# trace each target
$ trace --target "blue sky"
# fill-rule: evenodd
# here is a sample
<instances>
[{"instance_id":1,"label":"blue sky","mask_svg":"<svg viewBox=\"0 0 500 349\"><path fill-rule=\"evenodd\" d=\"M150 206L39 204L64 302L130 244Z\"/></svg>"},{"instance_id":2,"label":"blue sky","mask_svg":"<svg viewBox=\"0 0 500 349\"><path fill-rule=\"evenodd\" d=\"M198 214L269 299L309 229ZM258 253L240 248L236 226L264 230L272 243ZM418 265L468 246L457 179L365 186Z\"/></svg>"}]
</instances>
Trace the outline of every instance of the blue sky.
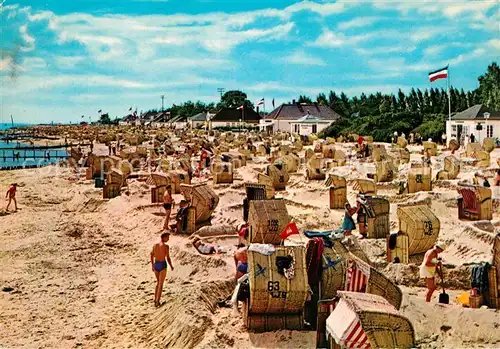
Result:
<instances>
[{"instance_id":1,"label":"blue sky","mask_svg":"<svg viewBox=\"0 0 500 349\"><path fill-rule=\"evenodd\" d=\"M380 91L390 93L402 89L431 87L427 77L428 72L450 64L451 83L458 88L471 89L477 87L477 77L485 71L488 64L500 57L500 6L498 0L470 1L416 0L408 1L374 0L357 1L197 0L96 0L62 1L58 0L30 1L0 0L1 35L0 80L0 122L9 121L11 113L18 122L80 121L82 114L95 120L99 109L116 116L124 116L132 105L139 110L161 107L160 95L165 95L165 104L180 103L187 100L218 101L217 88L244 90L254 102L265 97L267 110L272 109L271 101L274 97L277 105L303 94L315 97L319 92L344 91L350 96ZM445 87L445 81L437 81L432 86Z\"/></svg>"}]
</instances>

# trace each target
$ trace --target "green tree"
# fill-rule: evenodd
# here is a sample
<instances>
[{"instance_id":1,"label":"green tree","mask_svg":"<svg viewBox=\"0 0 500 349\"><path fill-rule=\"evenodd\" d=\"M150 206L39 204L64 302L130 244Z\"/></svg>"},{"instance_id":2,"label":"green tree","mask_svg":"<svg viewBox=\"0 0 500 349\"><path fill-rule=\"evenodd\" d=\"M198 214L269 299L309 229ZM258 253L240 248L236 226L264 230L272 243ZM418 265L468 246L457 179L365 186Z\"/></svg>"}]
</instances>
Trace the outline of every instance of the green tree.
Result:
<instances>
[{"instance_id":1,"label":"green tree","mask_svg":"<svg viewBox=\"0 0 500 349\"><path fill-rule=\"evenodd\" d=\"M323 105L328 105L328 102L325 94L323 93L321 93L318 95L316 100L318 104Z\"/></svg>"},{"instance_id":2,"label":"green tree","mask_svg":"<svg viewBox=\"0 0 500 349\"><path fill-rule=\"evenodd\" d=\"M407 110L406 101L406 97L404 93L403 93L401 89L399 89L398 92L398 106L399 106L398 110L401 111L405 111Z\"/></svg>"},{"instance_id":3,"label":"green tree","mask_svg":"<svg viewBox=\"0 0 500 349\"><path fill-rule=\"evenodd\" d=\"M112 122L110 118L108 113L104 113L106 114L101 114L99 121L99 123L104 125L108 125L112 124Z\"/></svg>"},{"instance_id":4,"label":"green tree","mask_svg":"<svg viewBox=\"0 0 500 349\"><path fill-rule=\"evenodd\" d=\"M300 95L298 99L298 103L301 103L312 104L312 101L310 97L303 95L305 96Z\"/></svg>"},{"instance_id":5,"label":"green tree","mask_svg":"<svg viewBox=\"0 0 500 349\"><path fill-rule=\"evenodd\" d=\"M221 100L217 107L222 108L224 107L229 108L236 108L244 105L245 107L253 109L254 107L252 102L247 99L246 93L236 90L231 91L227 91L221 98Z\"/></svg>"},{"instance_id":6,"label":"green tree","mask_svg":"<svg viewBox=\"0 0 500 349\"><path fill-rule=\"evenodd\" d=\"M496 62L494 62L488 66L486 73L478 78L479 83L479 87L476 92L478 96L481 103L494 110L500 110L500 68Z\"/></svg>"}]
</instances>

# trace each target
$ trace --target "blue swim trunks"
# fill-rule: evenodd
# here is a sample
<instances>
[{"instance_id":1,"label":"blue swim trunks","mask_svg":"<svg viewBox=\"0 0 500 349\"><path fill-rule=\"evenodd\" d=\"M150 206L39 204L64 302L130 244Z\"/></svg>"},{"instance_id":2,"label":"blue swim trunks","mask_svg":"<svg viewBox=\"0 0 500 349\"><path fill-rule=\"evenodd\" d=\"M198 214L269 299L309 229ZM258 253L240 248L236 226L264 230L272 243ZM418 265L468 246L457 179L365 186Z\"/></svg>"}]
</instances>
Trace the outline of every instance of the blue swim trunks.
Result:
<instances>
[{"instance_id":1,"label":"blue swim trunks","mask_svg":"<svg viewBox=\"0 0 500 349\"><path fill-rule=\"evenodd\" d=\"M239 262L237 267L237 271L244 274L248 273L248 263L243 263Z\"/></svg>"},{"instance_id":2,"label":"blue swim trunks","mask_svg":"<svg viewBox=\"0 0 500 349\"><path fill-rule=\"evenodd\" d=\"M155 271L160 272L167 268L167 262L165 261L155 261L154 263L154 267Z\"/></svg>"}]
</instances>

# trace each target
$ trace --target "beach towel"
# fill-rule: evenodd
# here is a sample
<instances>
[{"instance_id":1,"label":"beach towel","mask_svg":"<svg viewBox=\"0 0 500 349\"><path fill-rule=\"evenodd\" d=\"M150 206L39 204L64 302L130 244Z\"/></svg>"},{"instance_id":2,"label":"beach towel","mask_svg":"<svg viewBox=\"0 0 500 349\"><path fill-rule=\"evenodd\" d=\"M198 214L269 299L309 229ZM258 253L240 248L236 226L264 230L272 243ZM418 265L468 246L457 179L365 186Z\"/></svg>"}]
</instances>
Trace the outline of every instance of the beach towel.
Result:
<instances>
[{"instance_id":1,"label":"beach towel","mask_svg":"<svg viewBox=\"0 0 500 349\"><path fill-rule=\"evenodd\" d=\"M306 258L307 266L308 280L310 285L317 285L321 277L321 271L322 269L321 260L324 249L324 241L320 238L313 238L308 242L307 247Z\"/></svg>"},{"instance_id":2,"label":"beach towel","mask_svg":"<svg viewBox=\"0 0 500 349\"><path fill-rule=\"evenodd\" d=\"M479 293L480 294L484 293L483 292L488 290L489 286L488 275L488 271L491 266L488 262L483 265L477 266L472 267L471 278L471 287L473 288L477 288Z\"/></svg>"},{"instance_id":3,"label":"beach towel","mask_svg":"<svg viewBox=\"0 0 500 349\"><path fill-rule=\"evenodd\" d=\"M274 253L276 250L274 246L270 244L252 244L248 247L248 251L253 251L259 253L263 255L268 256Z\"/></svg>"}]
</instances>

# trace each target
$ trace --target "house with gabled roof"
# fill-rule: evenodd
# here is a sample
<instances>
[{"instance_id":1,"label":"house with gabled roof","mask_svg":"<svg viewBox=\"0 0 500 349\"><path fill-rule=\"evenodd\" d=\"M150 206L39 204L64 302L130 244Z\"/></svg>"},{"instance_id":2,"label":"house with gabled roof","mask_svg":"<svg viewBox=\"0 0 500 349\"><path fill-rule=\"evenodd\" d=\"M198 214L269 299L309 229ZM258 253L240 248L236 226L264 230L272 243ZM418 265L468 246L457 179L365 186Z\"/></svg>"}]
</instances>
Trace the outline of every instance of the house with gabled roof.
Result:
<instances>
[{"instance_id":1,"label":"house with gabled roof","mask_svg":"<svg viewBox=\"0 0 500 349\"><path fill-rule=\"evenodd\" d=\"M328 106L315 103L310 104L304 103L296 103L295 100L289 104L282 104L265 117L260 123L260 128L269 130L272 128L272 132L290 132L297 133L300 129L300 125L307 125L304 122L316 120L315 133L319 132L324 128L342 117ZM312 132L312 127L313 123L310 123Z\"/></svg>"},{"instance_id":2,"label":"house with gabled roof","mask_svg":"<svg viewBox=\"0 0 500 349\"><path fill-rule=\"evenodd\" d=\"M465 140L469 138L471 134L474 134L475 140L480 142L488 137L496 138L500 138L500 111L495 111L482 104L477 104L461 112L455 113L446 123L446 128L447 140L455 139L459 141L465 137Z\"/></svg>"},{"instance_id":3,"label":"house with gabled roof","mask_svg":"<svg viewBox=\"0 0 500 349\"><path fill-rule=\"evenodd\" d=\"M216 114L211 118L211 128L222 127L238 127L242 125L249 124L257 126L261 120L261 116L252 108L244 107L243 109L235 108L223 108Z\"/></svg>"}]
</instances>

